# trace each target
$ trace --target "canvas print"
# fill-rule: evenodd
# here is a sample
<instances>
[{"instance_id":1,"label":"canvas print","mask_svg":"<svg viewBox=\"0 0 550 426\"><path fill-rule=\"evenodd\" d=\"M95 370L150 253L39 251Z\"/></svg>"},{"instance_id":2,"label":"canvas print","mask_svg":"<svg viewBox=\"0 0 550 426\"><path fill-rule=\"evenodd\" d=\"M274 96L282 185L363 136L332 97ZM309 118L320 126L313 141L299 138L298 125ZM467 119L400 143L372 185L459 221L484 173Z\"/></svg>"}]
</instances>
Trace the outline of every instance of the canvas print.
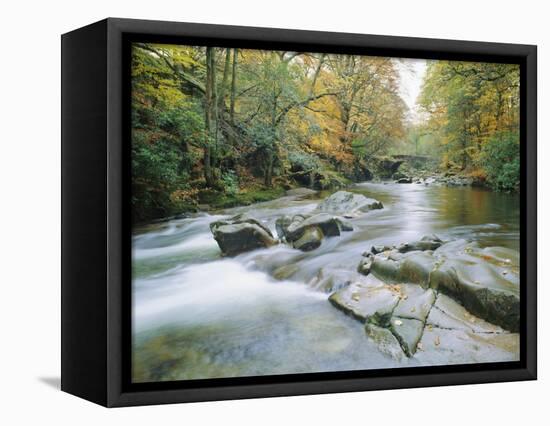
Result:
<instances>
[{"instance_id":1,"label":"canvas print","mask_svg":"<svg viewBox=\"0 0 550 426\"><path fill-rule=\"evenodd\" d=\"M520 290L519 270L520 210L519 66L514 64L415 59L337 54L145 43L134 42L131 55L132 363L131 379L135 383L449 365L493 363L519 360Z\"/></svg>"}]
</instances>

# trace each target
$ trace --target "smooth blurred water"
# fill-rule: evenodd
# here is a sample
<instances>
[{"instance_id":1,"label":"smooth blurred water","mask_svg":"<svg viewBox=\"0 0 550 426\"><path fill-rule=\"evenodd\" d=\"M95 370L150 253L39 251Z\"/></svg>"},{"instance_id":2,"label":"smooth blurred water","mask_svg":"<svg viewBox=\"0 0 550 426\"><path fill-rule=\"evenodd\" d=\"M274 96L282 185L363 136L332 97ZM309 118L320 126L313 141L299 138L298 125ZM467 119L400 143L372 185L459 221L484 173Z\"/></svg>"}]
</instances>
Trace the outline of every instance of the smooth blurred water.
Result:
<instances>
[{"instance_id":1,"label":"smooth blurred water","mask_svg":"<svg viewBox=\"0 0 550 426\"><path fill-rule=\"evenodd\" d=\"M302 200L286 197L269 202L228 210L216 215L203 214L153 225L137 231L133 238L133 375L135 381L173 380L379 368L416 365L414 358L396 361L382 355L373 343L368 340L361 324L345 316L328 303L326 289L317 285L319 273L344 273L355 279L365 279L354 274L362 253L375 244L391 245L413 240L434 232L444 239L465 238L478 241L483 245L497 245L519 249L519 196L466 187L453 188L412 184L379 184L365 183L356 185L352 190L382 201L385 209L373 211L351 221L355 230L326 240L319 249L306 253L281 245L251 252L232 258L222 258L218 247L209 230L209 223L246 211L263 222L275 232L274 220L281 215L311 212L327 193L320 194L316 199Z\"/></svg>"}]
</instances>

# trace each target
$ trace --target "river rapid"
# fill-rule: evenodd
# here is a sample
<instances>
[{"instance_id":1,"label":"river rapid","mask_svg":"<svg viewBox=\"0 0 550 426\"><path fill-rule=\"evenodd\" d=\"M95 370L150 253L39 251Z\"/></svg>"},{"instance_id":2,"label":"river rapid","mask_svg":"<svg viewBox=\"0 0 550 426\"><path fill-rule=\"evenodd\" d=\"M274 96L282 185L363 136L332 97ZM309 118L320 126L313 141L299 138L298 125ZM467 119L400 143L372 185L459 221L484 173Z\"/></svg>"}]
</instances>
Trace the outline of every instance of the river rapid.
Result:
<instances>
[{"instance_id":1,"label":"river rapid","mask_svg":"<svg viewBox=\"0 0 550 426\"><path fill-rule=\"evenodd\" d=\"M275 235L275 221L279 216L311 212L330 192L320 193L308 199L285 197L268 202L211 213L198 213L190 217L153 224L135 230L133 237L132 329L133 339L133 381L140 382L372 369L416 366L422 362L413 357L397 360L384 355L366 336L363 325L333 307L328 301L330 289L321 278L328 273L354 274L363 252L377 244L390 245L416 240L432 232L444 239L464 238L477 241L483 246L502 246L519 250L519 196L466 187L426 186L422 184L362 183L347 189L381 201L385 207L351 220L355 231L343 233L340 237L325 238L320 248L304 253L283 244L267 249L260 249L231 258L223 258L209 228L211 222L245 212L265 223Z\"/></svg>"}]
</instances>

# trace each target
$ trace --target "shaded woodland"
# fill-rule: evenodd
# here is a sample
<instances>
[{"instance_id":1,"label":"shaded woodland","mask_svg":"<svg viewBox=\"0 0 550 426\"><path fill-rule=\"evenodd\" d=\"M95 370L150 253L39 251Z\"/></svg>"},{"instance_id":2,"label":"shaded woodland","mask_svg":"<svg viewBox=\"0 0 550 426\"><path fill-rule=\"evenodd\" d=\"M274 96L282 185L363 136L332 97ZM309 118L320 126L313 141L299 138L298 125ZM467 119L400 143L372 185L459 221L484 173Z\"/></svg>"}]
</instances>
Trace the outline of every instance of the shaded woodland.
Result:
<instances>
[{"instance_id":1,"label":"shaded woodland","mask_svg":"<svg viewBox=\"0 0 550 426\"><path fill-rule=\"evenodd\" d=\"M434 61L429 63L418 103L422 120L411 120L408 109L399 92L398 59L382 57L147 44L133 45L132 64L132 196L134 220L142 221L207 207L227 207L271 199L296 186L326 189L343 187L352 182L376 178L377 165L393 154L425 155L436 158L441 170L471 175L494 189L512 191L517 189L519 180L519 67L512 65Z\"/></svg>"}]
</instances>

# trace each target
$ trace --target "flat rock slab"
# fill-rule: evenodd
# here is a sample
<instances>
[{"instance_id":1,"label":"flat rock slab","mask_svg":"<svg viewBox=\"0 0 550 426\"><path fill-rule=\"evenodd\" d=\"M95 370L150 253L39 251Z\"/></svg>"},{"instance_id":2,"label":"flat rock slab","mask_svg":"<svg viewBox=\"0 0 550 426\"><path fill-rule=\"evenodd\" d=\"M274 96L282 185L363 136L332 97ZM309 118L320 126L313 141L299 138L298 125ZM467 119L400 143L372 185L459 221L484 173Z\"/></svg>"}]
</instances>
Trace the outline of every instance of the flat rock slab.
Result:
<instances>
[{"instance_id":1,"label":"flat rock slab","mask_svg":"<svg viewBox=\"0 0 550 426\"><path fill-rule=\"evenodd\" d=\"M415 358L423 364L442 365L473 363L515 361L519 360L519 334L515 333L491 334L481 334L455 329L443 329L427 326L417 347Z\"/></svg>"},{"instance_id":2,"label":"flat rock slab","mask_svg":"<svg viewBox=\"0 0 550 426\"><path fill-rule=\"evenodd\" d=\"M413 319L425 322L436 299L436 293L431 289L424 289L418 285L412 284L403 284L398 287L401 289L400 299L393 312L393 316L402 318Z\"/></svg>"},{"instance_id":3,"label":"flat rock slab","mask_svg":"<svg viewBox=\"0 0 550 426\"><path fill-rule=\"evenodd\" d=\"M371 210L384 208L383 207L382 203L374 199L365 197L364 195L343 191L337 191L325 199L317 206L316 211L329 213L344 216L354 216L362 214Z\"/></svg>"},{"instance_id":4,"label":"flat rock slab","mask_svg":"<svg viewBox=\"0 0 550 426\"><path fill-rule=\"evenodd\" d=\"M470 332L485 333L502 333L506 331L500 327L485 321L473 315L458 303L444 294L440 294L430 312L426 321L427 325L440 328L461 330Z\"/></svg>"},{"instance_id":5,"label":"flat rock slab","mask_svg":"<svg viewBox=\"0 0 550 426\"><path fill-rule=\"evenodd\" d=\"M369 321L374 324L383 325L387 323L393 311L399 300L399 294L386 285L366 286L359 284L352 284L334 293L329 297L329 301L337 308L341 310L345 313L363 322Z\"/></svg>"},{"instance_id":6,"label":"flat rock slab","mask_svg":"<svg viewBox=\"0 0 550 426\"><path fill-rule=\"evenodd\" d=\"M519 329L519 255L512 250L496 247L480 249L476 244L461 240L444 243L434 251L413 251L401 253L396 249L374 255L372 261L362 260L359 267L364 273L371 273L381 280L390 283L414 283L446 294L458 301L469 311L476 316L514 332Z\"/></svg>"},{"instance_id":7,"label":"flat rock slab","mask_svg":"<svg viewBox=\"0 0 550 426\"><path fill-rule=\"evenodd\" d=\"M412 356L416 351L418 343L422 336L424 328L424 322L414 319L410 319L393 316L390 322L390 330L399 342L403 350L408 357Z\"/></svg>"},{"instance_id":8,"label":"flat rock slab","mask_svg":"<svg viewBox=\"0 0 550 426\"><path fill-rule=\"evenodd\" d=\"M373 324L367 323L365 326L365 330L368 337L374 341L377 345L380 351L385 354L397 360L401 360L404 356L403 351L399 342L389 329L377 326Z\"/></svg>"}]
</instances>

